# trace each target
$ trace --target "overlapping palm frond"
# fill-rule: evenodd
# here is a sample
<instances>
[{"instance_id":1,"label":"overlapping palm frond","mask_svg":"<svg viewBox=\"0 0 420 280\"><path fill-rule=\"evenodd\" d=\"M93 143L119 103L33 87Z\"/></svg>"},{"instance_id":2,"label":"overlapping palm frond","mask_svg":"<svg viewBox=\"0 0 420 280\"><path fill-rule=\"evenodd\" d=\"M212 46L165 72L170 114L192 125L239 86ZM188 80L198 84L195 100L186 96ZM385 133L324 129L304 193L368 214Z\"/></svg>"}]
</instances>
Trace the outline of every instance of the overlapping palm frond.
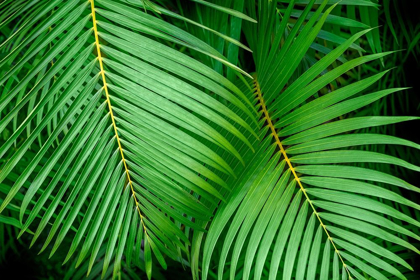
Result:
<instances>
[{"instance_id":1,"label":"overlapping palm frond","mask_svg":"<svg viewBox=\"0 0 420 280\"><path fill-rule=\"evenodd\" d=\"M65 279L100 278L137 279L141 276L163 278L158 269L174 261L191 268L193 279L407 279L406 275L412 268L411 255L420 253L417 245L420 222L409 213L420 206L401 195L400 191L418 193L420 189L382 169L377 169L377 163L420 172L420 167L371 147L383 145L420 149L418 144L373 130L391 124L419 119L415 117L371 116L366 107L405 88L373 88L393 71L380 68L393 52L381 52L375 0L230 0L226 1L74 0L60 1L6 0L0 3L0 30L6 39L0 44L0 136L2 140L0 147L0 221L19 229L19 236L33 235L31 246L37 245L41 252L50 249L49 256L61 254L67 269ZM366 45L372 49L372 54L361 56ZM359 80L356 69L365 71Z\"/></svg>"},{"instance_id":2,"label":"overlapping palm frond","mask_svg":"<svg viewBox=\"0 0 420 280\"><path fill-rule=\"evenodd\" d=\"M257 10L250 0L244 12L259 20L258 26L244 23L245 35L252 51L256 67L255 79L252 83L255 103L260 113L262 140L261 144L257 144L256 156L245 171L240 172L241 177L231 183L234 188L226 203L222 203L211 224L204 244L202 276L206 280L213 259L218 268L217 279L251 279L349 279L365 279L364 274L377 279L387 279L391 277L406 279L402 272L413 269L407 262L383 244L388 241L403 250L420 251L406 239L420 240L418 236L407 228L420 226L418 221L388 205L385 201L392 201L418 210L420 206L387 189L374 184L383 183L418 192L418 188L394 176L375 170L354 166L355 163L374 162L397 165L416 171L420 168L393 156L368 151L358 150L358 146L375 144L404 145L418 150L419 145L399 138L380 134L350 133L361 128L379 126L417 119L413 117L386 117L370 116L341 119L347 114L401 89L397 88L365 93L368 88L383 77L386 71L318 96L319 91L353 68L377 59L386 57L390 53L381 53L359 57L330 68L332 63L369 30L357 33L323 57L305 72L290 82L292 77L335 5L327 6L327 0L317 7L314 0L310 2L302 13L313 13L305 23L306 16L300 17L288 34L283 34L296 2L292 0L281 20L277 16L275 1L262 1ZM408 227L392 219L400 220Z\"/></svg>"},{"instance_id":3,"label":"overlapping palm frond","mask_svg":"<svg viewBox=\"0 0 420 280\"><path fill-rule=\"evenodd\" d=\"M45 233L49 232L40 252L52 245L50 256L54 254L66 237L73 240L64 263L77 253L76 267L88 258L87 274L95 269L98 257L102 262L102 277L106 274L113 258L113 276L119 275L123 254L129 267L131 262L143 267L150 279L152 271L152 254L165 269L166 265L164 255L182 262L190 242L182 230L180 224L204 232L198 221L208 221L210 215L203 202L224 199L219 190L230 187L212 169L234 176L232 168L218 152L211 148L211 143L232 155L241 163L242 157L221 132L225 131L252 148L249 141L254 137L255 117L251 104L240 90L221 75L197 61L164 44L170 42L193 49L240 71L213 48L186 32L152 15L127 1L94 0L86 1L72 0L68 1L2 1L2 26L19 15L23 18L16 30L10 30L9 38L0 45L5 54L0 63L4 72L0 82L2 86L0 133L8 130L10 135L0 148L0 155L8 159L1 167L0 180L9 187L0 207L0 213L7 209L19 211L18 223L22 234L31 228L34 232L31 246ZM246 122L219 100L225 100L252 120ZM247 132L246 136L231 123L244 127ZM218 98L211 96L206 92L213 92Z\"/></svg>"}]
</instances>

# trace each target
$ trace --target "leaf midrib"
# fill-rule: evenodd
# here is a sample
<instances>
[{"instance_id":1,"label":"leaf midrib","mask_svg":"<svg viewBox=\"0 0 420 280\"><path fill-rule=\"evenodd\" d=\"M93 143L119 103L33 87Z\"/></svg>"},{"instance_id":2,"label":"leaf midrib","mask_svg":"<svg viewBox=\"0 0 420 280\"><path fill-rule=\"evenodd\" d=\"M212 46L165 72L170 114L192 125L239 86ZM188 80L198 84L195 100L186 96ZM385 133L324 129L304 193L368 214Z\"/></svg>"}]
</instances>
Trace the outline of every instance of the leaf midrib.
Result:
<instances>
[{"instance_id":1,"label":"leaf midrib","mask_svg":"<svg viewBox=\"0 0 420 280\"><path fill-rule=\"evenodd\" d=\"M254 77L255 93L257 94L257 98L261 106L261 111L262 109L265 118L275 140L279 148L287 163L289 168L293 174L295 179L304 195L306 199L309 203L314 213L317 217L327 236L333 246L335 252L338 256L347 272L350 280L353 279L342 257L333 240L328 231L319 214L316 210L314 206L300 180L296 173L295 169L292 164L279 138L275 128L269 115L261 90L257 77Z\"/></svg>"},{"instance_id":2,"label":"leaf midrib","mask_svg":"<svg viewBox=\"0 0 420 280\"><path fill-rule=\"evenodd\" d=\"M129 169L125 159L123 150L119 136L117 127L114 116L107 84L106 80L105 71L103 65L102 57L100 47L97 25L95 9L94 0L89 0L91 4L91 10L95 43L97 51L97 58L99 62L100 69L100 73L102 77L103 84L103 88L105 92L107 102L116 138L122 159L125 170L127 175L127 179L129 183L132 194L141 220L141 223L143 226L146 233L145 225L143 221L143 216L140 210L139 204L136 195L130 175Z\"/></svg>"}]
</instances>

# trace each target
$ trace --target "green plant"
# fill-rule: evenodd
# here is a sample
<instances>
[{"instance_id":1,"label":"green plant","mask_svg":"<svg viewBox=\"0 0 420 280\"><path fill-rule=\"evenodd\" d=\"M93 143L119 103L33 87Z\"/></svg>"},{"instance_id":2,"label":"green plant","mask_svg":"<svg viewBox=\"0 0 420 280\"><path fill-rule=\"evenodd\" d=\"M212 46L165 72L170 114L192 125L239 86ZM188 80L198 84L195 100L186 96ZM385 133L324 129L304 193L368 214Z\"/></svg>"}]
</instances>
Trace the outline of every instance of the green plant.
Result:
<instances>
[{"instance_id":1,"label":"green plant","mask_svg":"<svg viewBox=\"0 0 420 280\"><path fill-rule=\"evenodd\" d=\"M221 279L408 279L414 254L420 253L416 246L420 224L413 214L420 206L401 195L399 188L418 193L419 188L391 174L376 163L420 171L419 167L395 156L376 152L374 145L399 145L419 150L419 144L393 136L362 130L419 119L415 117L371 116L371 104L405 88L370 89L392 70L381 70L373 75L365 65L384 63L394 51L382 52L378 29L371 29L378 19L376 0L212 1L69 0L65 1L6 0L0 3L2 36L0 70L1 75L0 124L1 141L0 202L0 221L20 229L16 237L31 236L30 247L45 239L39 251L50 250L49 257L60 252L67 267L66 279L80 279L87 273L90 278L138 278L141 274L162 279L160 267L166 269L169 262L179 262L190 270L194 279L216 278ZM361 55L367 45L373 54Z\"/></svg>"}]
</instances>

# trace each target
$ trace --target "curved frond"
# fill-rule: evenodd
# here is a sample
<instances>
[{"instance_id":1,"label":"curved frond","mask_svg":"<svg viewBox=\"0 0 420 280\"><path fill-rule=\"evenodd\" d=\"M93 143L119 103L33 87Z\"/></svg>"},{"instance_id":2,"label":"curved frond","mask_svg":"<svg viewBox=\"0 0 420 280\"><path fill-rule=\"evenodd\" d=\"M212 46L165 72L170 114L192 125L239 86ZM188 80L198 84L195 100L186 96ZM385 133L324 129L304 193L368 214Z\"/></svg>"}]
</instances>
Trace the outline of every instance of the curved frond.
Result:
<instances>
[{"instance_id":1,"label":"curved frond","mask_svg":"<svg viewBox=\"0 0 420 280\"><path fill-rule=\"evenodd\" d=\"M329 15L337 5L327 6L328 1L321 1L319 6L314 5L317 1L310 1L303 12L309 16L300 16L289 34L284 32L294 5L305 1L290 1L285 18L278 18L276 2L262 2L258 10L250 0L247 12L251 17L259 19L258 25L244 28L247 40L253 52L256 68L255 78L252 83L255 106L259 110L261 118L262 143L267 143L256 150L256 157L233 185L233 190L226 202L221 204L210 226L203 250L202 277L206 280L213 258L218 267L217 279L251 279L358 279L365 279L364 274L377 279L387 279L391 276L406 279L402 272L413 268L405 261L382 243L388 242L418 253L418 249L407 241L407 237L419 240L419 236L404 225L420 226L419 222L394 208L387 201L419 209L419 205L410 201L393 191L375 184L379 183L401 187L416 192L420 189L396 177L378 170L353 166L357 163L379 163L397 165L417 171L419 167L390 155L353 149L358 146L366 144L380 144L403 145L419 149L417 144L388 135L360 133L360 129L418 119L414 117L385 117L371 116L342 118L352 112L402 89L398 88L366 93L367 89L388 72L383 72L346 86L322 94L318 92L355 67L384 57L390 53L379 53L355 58L334 66L339 57L369 30L365 30L355 34L317 61L306 71L297 76L293 77L308 50L319 35Z\"/></svg>"},{"instance_id":2,"label":"curved frond","mask_svg":"<svg viewBox=\"0 0 420 280\"><path fill-rule=\"evenodd\" d=\"M200 221L208 221L211 215L203 202L223 200L221 190L231 188L214 170L235 176L231 166L217 147L235 157L236 161L243 162L242 156L225 135L230 135L244 143L248 149L253 149L249 139L256 137L254 108L242 91L218 73L190 57L166 45L170 42L193 49L227 65L236 71L243 71L231 63L212 47L186 32L150 14L129 1L92 0L88 1L69 1L36 1L6 1L2 3L6 11L1 21L3 25L29 9L33 9L0 48L10 48L9 52L0 62L0 66L10 66L0 80L4 87L0 102L1 119L0 132L10 128L12 135L0 146L0 156L8 155L8 161L3 164L0 173L0 181L10 184L0 208L1 212L18 202L19 221L6 221L21 227L20 235L32 229L34 234L31 246L47 233L41 252L50 247L52 256L67 237L71 237L72 241L65 262L77 254L76 267L88 258L87 274L96 270L96 259L102 259L102 277L106 276L113 259L113 276L119 275L122 257L143 268L150 279L152 272L152 256L166 269L166 261L164 255L182 262L190 242L182 227L187 226L202 232ZM243 112L252 122L245 121L237 112ZM27 135L23 142L16 143L26 131ZM225 106L228 101L235 109ZM240 132L236 125L245 129Z\"/></svg>"}]
</instances>

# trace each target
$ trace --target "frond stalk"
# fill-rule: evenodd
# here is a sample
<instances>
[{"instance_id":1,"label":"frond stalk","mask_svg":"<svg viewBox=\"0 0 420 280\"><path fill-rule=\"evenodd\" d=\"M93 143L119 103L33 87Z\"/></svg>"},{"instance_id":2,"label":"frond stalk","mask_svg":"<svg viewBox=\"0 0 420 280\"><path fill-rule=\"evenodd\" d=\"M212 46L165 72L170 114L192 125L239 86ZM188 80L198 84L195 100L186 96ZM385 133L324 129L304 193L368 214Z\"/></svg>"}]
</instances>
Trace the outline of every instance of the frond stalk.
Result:
<instances>
[{"instance_id":1,"label":"frond stalk","mask_svg":"<svg viewBox=\"0 0 420 280\"><path fill-rule=\"evenodd\" d=\"M103 84L103 88L105 92L107 102L116 138L122 159L129 184L131 189L132 195L135 201L136 205L141 221L145 233L147 234L145 225L143 220L143 216L140 210L139 204L136 195L130 175L129 169L125 159L123 150L119 136L117 127L114 116L107 84L106 79L105 71L103 65L102 57L101 53L98 33L96 17L95 9L94 0L89 0L91 7L94 34L95 38L95 42L97 51L97 58L99 62L100 69L100 73L102 77Z\"/></svg>"},{"instance_id":2,"label":"frond stalk","mask_svg":"<svg viewBox=\"0 0 420 280\"><path fill-rule=\"evenodd\" d=\"M353 279L341 255L328 231L319 214L316 210L314 206L300 180L289 158L285 151L270 117L262 94L260 86L258 82L257 77L255 77L254 82L254 87L255 93L260 104L265 118L273 136L287 164L300 188L311 207L314 213L318 219L333 247L335 251L342 263L348 274L349 279Z\"/></svg>"}]
</instances>

